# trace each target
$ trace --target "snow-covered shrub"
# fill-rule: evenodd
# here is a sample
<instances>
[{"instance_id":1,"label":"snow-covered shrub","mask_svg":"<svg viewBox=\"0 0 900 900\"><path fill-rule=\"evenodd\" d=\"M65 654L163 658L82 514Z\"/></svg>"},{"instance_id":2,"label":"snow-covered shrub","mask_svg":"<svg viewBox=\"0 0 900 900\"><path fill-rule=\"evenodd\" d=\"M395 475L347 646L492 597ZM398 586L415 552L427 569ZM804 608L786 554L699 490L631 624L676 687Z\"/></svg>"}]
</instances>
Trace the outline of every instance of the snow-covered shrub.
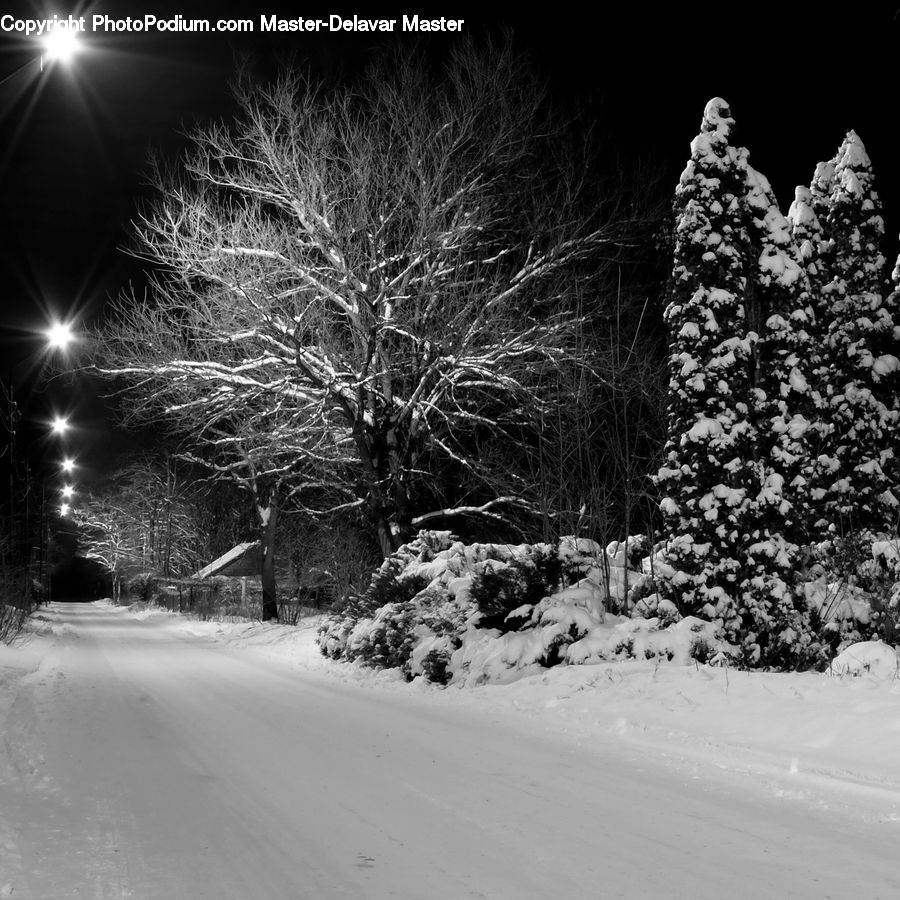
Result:
<instances>
[{"instance_id":1,"label":"snow-covered shrub","mask_svg":"<svg viewBox=\"0 0 900 900\"><path fill-rule=\"evenodd\" d=\"M872 542L872 557L878 568L885 573L890 573L895 580L900 580L900 538L881 539L877 538Z\"/></svg>"},{"instance_id":2,"label":"snow-covered shrub","mask_svg":"<svg viewBox=\"0 0 900 900\"><path fill-rule=\"evenodd\" d=\"M450 654L447 650L432 649L422 657L420 665L422 674L430 683L446 685L452 676L449 670Z\"/></svg>"},{"instance_id":3,"label":"snow-covered shrub","mask_svg":"<svg viewBox=\"0 0 900 900\"><path fill-rule=\"evenodd\" d=\"M437 684L504 681L554 665L592 663L618 658L658 659L685 662L692 658L719 662L734 659L736 650L720 638L712 624L693 617L682 619L668 600L656 598L651 613L649 596L643 610L633 603L635 619L615 612L626 606L626 598L650 576L628 569L625 545L614 542L604 549L590 540L565 538L555 545L462 544L446 534L436 541L433 533L425 533L396 552L373 577L368 591L325 621L319 633L320 649L328 657L399 670L408 678L421 676Z\"/></svg>"},{"instance_id":4,"label":"snow-covered shrub","mask_svg":"<svg viewBox=\"0 0 900 900\"><path fill-rule=\"evenodd\" d=\"M507 560L487 560L473 577L469 593L481 614L478 626L484 628L496 628L502 631L515 630L528 620L535 605L549 595L571 583L584 573L585 562L582 556L560 554L559 549L548 544L539 544L531 547L517 548L517 553Z\"/></svg>"},{"instance_id":5,"label":"snow-covered shrub","mask_svg":"<svg viewBox=\"0 0 900 900\"><path fill-rule=\"evenodd\" d=\"M413 600L389 603L380 609L371 620L364 619L350 632L347 644L348 658L357 659L375 668L406 668L410 657L415 639L414 630L418 620L419 609Z\"/></svg>"},{"instance_id":6,"label":"snow-covered shrub","mask_svg":"<svg viewBox=\"0 0 900 900\"><path fill-rule=\"evenodd\" d=\"M461 643L460 636L472 611L470 602L459 603L443 585L431 583L409 600L388 603L369 617L361 617L353 624L344 622L342 647L337 636L324 630L320 635L320 646L326 655L351 661L355 660L375 668L398 668L408 679L421 674L438 683L446 683L448 666L451 654Z\"/></svg>"},{"instance_id":7,"label":"snow-covered shrub","mask_svg":"<svg viewBox=\"0 0 900 900\"><path fill-rule=\"evenodd\" d=\"M373 579L369 589L361 598L361 609L373 613L389 605L400 605L412 599L428 585L428 580L416 572L398 574L396 569L392 568L387 571L381 569Z\"/></svg>"},{"instance_id":8,"label":"snow-covered shrub","mask_svg":"<svg viewBox=\"0 0 900 900\"><path fill-rule=\"evenodd\" d=\"M536 604L567 581L577 578L587 564L577 546L566 544L562 552L551 545L462 544L447 532L420 532L418 538L393 553L373 576L368 590L322 624L318 640L324 655L376 666L400 668L408 677L423 675L440 683L446 682L452 654L458 649L467 630L500 625L509 629L525 622ZM519 607L519 622L508 615Z\"/></svg>"},{"instance_id":9,"label":"snow-covered shrub","mask_svg":"<svg viewBox=\"0 0 900 900\"><path fill-rule=\"evenodd\" d=\"M361 661L378 667L397 666L411 672L413 646L426 637L423 627L433 636L448 639L447 635L459 629L464 618L473 608L465 592L469 580L459 578L466 566L460 543L448 532L422 531L415 540L401 547L385 560L374 574L366 591L348 601L344 608L328 617L320 628L318 638L321 651L330 658ZM436 653L446 648L434 646Z\"/></svg>"},{"instance_id":10,"label":"snow-covered shrub","mask_svg":"<svg viewBox=\"0 0 900 900\"><path fill-rule=\"evenodd\" d=\"M370 616L361 617L352 623L343 618L337 633L328 630L328 622L320 633L319 643L325 655L350 661L355 660L377 669L399 669L408 679L420 674L440 684L446 683L448 666L451 654L461 643L460 637L472 612L471 602L459 603L443 585L432 582L410 599L386 604ZM416 576L405 579L407 584Z\"/></svg>"},{"instance_id":11,"label":"snow-covered shrub","mask_svg":"<svg viewBox=\"0 0 900 900\"><path fill-rule=\"evenodd\" d=\"M131 597L144 602L152 602L159 596L159 581L157 577L154 573L145 572L134 575L128 581L126 587L127 592Z\"/></svg>"},{"instance_id":12,"label":"snow-covered shrub","mask_svg":"<svg viewBox=\"0 0 900 900\"><path fill-rule=\"evenodd\" d=\"M853 644L841 652L832 662L827 670L829 675L840 677L860 677L867 675L883 680L895 680L900 678L900 657L895 649L881 641L868 641Z\"/></svg>"},{"instance_id":13,"label":"snow-covered shrub","mask_svg":"<svg viewBox=\"0 0 900 900\"><path fill-rule=\"evenodd\" d=\"M681 619L681 615L673 602L664 594L653 592L639 598L636 603L633 612L634 617L650 619L655 617L663 626L673 624Z\"/></svg>"},{"instance_id":14,"label":"snow-covered shrub","mask_svg":"<svg viewBox=\"0 0 900 900\"><path fill-rule=\"evenodd\" d=\"M873 577L876 587L873 591L873 618L876 623L880 637L893 645L900 645L900 538L895 537L887 540L877 540L872 543L873 566L874 572Z\"/></svg>"},{"instance_id":15,"label":"snow-covered shrub","mask_svg":"<svg viewBox=\"0 0 900 900\"><path fill-rule=\"evenodd\" d=\"M836 536L811 547L810 579L804 586L807 601L813 612L815 625L833 652L858 642L879 638L892 644L900 642L900 541L860 530L845 536Z\"/></svg>"},{"instance_id":16,"label":"snow-covered shrub","mask_svg":"<svg viewBox=\"0 0 900 900\"><path fill-rule=\"evenodd\" d=\"M11 643L21 631L29 613L40 604L44 590L41 584L35 580L29 585L28 571L23 567L8 564L0 566L0 643ZM4 548L0 536L0 558L2 558Z\"/></svg>"},{"instance_id":17,"label":"snow-covered shrub","mask_svg":"<svg viewBox=\"0 0 900 900\"><path fill-rule=\"evenodd\" d=\"M12 642L22 630L29 611L25 605L17 606L0 599L0 644Z\"/></svg>"},{"instance_id":18,"label":"snow-covered shrub","mask_svg":"<svg viewBox=\"0 0 900 900\"><path fill-rule=\"evenodd\" d=\"M653 552L653 548L652 543L648 534L638 534L629 536L626 541L622 542L620 546L624 554L624 565L631 570L640 570L643 560Z\"/></svg>"},{"instance_id":19,"label":"snow-covered shrub","mask_svg":"<svg viewBox=\"0 0 900 900\"><path fill-rule=\"evenodd\" d=\"M521 631L502 634L491 632L480 633L465 641L453 657L454 681L469 686L490 682L507 682L542 670L548 663L573 665L598 664L612 660L636 659L687 664L693 660L717 664L734 662L740 649L721 640L714 624L695 617L688 617L664 627L658 619L632 619L622 616L610 616L604 622L582 620L579 626L586 629L580 637L572 640L565 622L553 622L535 625Z\"/></svg>"}]
</instances>

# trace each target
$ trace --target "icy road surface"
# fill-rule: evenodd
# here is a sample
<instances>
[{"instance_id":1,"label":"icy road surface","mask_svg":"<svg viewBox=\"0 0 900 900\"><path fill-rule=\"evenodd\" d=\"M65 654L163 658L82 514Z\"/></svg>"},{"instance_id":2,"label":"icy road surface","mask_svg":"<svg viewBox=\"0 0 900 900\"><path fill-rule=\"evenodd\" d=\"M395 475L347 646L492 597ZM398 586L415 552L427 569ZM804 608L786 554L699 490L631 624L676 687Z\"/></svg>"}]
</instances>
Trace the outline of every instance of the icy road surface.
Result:
<instances>
[{"instance_id":1,"label":"icy road surface","mask_svg":"<svg viewBox=\"0 0 900 900\"><path fill-rule=\"evenodd\" d=\"M377 689L346 680L325 667L309 671L190 632L165 617L142 618L108 605L55 605L43 612L49 629L1 656L0 709L0 895L21 900L100 898L151 900L274 900L352 898L423 900L589 898L691 898L853 898L859 900L900 897L899 823L821 801L801 801L712 764L691 770L666 764L654 750L614 739L575 742L487 704L449 702L451 692Z\"/></svg>"}]
</instances>

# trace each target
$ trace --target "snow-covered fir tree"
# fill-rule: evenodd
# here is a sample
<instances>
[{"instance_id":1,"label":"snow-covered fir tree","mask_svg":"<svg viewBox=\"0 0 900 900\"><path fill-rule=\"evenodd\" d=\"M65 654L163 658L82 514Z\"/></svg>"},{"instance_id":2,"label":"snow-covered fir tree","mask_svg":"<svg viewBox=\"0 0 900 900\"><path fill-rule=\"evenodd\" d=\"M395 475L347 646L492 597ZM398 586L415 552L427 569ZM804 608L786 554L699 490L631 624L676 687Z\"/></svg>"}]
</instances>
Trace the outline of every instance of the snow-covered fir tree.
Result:
<instances>
[{"instance_id":1,"label":"snow-covered fir tree","mask_svg":"<svg viewBox=\"0 0 900 900\"><path fill-rule=\"evenodd\" d=\"M826 386L830 381L828 362L823 350L831 315L823 288L828 280L827 256L829 251L823 227L815 210L826 214L828 194L822 194L826 189L830 192L834 175L834 162L818 163L811 188L798 186L787 216L800 263L803 268L811 318L802 336L806 341L798 344L797 352L805 357L807 378L811 383L810 400L814 408L806 410L814 432L808 439L808 454L802 473L804 480L798 500L802 505L799 518L801 534L808 541L827 525L826 500L838 463L829 453L831 446L830 437L834 430L823 395Z\"/></svg>"},{"instance_id":2,"label":"snow-covered fir tree","mask_svg":"<svg viewBox=\"0 0 900 900\"><path fill-rule=\"evenodd\" d=\"M820 246L816 249L820 253L825 239L821 229L821 224L826 218L831 206L831 198L834 186L836 159L819 162L816 167L810 187L806 193L808 197L808 204L813 215L819 223L819 232Z\"/></svg>"},{"instance_id":3,"label":"snow-covered fir tree","mask_svg":"<svg viewBox=\"0 0 900 900\"><path fill-rule=\"evenodd\" d=\"M816 390L811 382L819 361L809 333L814 325L810 286L790 222L781 212L767 178L748 165L745 197L750 248L747 275L747 302L750 323L759 328L759 338L755 345L753 408L760 489L756 498L749 551L757 571L750 585L754 600L751 619L761 627L760 656L768 664L788 664L809 660L816 652L809 635L809 611L797 585L801 555L820 479L816 460L822 443Z\"/></svg>"},{"instance_id":4,"label":"snow-covered fir tree","mask_svg":"<svg viewBox=\"0 0 900 900\"><path fill-rule=\"evenodd\" d=\"M819 242L812 237L806 262L816 297L817 324L813 343L821 348L822 364L816 375L822 399L821 418L831 429L824 458L832 472L825 485L820 525L829 524L844 532L859 528L888 529L895 524L897 513L897 477L893 446L898 420L896 385L896 356L889 352L893 334L893 319L883 300L885 261L880 248L885 233L878 196L874 189L871 161L859 136L849 131L834 161L818 165L810 192L811 208L823 234ZM802 209L798 206L794 234L815 231L808 216L801 226Z\"/></svg>"},{"instance_id":5,"label":"snow-covered fir tree","mask_svg":"<svg viewBox=\"0 0 900 900\"><path fill-rule=\"evenodd\" d=\"M821 311L817 306L822 294L820 290L825 274L825 261L821 258L825 243L825 237L822 225L816 212L816 208L822 209L821 203L815 197L812 189L799 185L795 190L795 197L788 211L787 218L791 228L792 240L797 250L809 289L809 301L818 322Z\"/></svg>"},{"instance_id":6,"label":"snow-covered fir tree","mask_svg":"<svg viewBox=\"0 0 900 900\"><path fill-rule=\"evenodd\" d=\"M816 433L816 395L810 379L818 364L818 356L810 335L815 323L809 283L799 249L794 239L791 223L780 211L768 180L748 165L747 202L750 214L749 223L755 270L749 273L748 295L761 323L755 372L759 452L786 480L786 493L791 505L808 501L805 496L810 477L809 458L818 440ZM786 504L781 505L786 521L792 522L795 517Z\"/></svg>"},{"instance_id":7,"label":"snow-covered fir tree","mask_svg":"<svg viewBox=\"0 0 900 900\"><path fill-rule=\"evenodd\" d=\"M891 289L878 313L883 323L877 332L880 343L878 349L883 349L890 355L896 356L900 347L900 256L898 256L891 274L890 285ZM897 368L891 362L886 366L896 372Z\"/></svg>"},{"instance_id":8,"label":"snow-covered fir tree","mask_svg":"<svg viewBox=\"0 0 900 900\"><path fill-rule=\"evenodd\" d=\"M896 444L896 435L900 429L900 258L899 256L891 273L891 280L882 303L874 313L870 349L872 357L871 368L875 394L885 405L890 426L886 431L887 439L891 452L885 464L888 486L884 505L887 530L896 535L900 526L900 512L895 501L900 500L900 453L892 445Z\"/></svg>"},{"instance_id":9,"label":"snow-covered fir tree","mask_svg":"<svg viewBox=\"0 0 900 900\"><path fill-rule=\"evenodd\" d=\"M678 571L673 581L682 613L699 613L707 604L733 615L740 587L747 574L735 551L741 535L755 480L752 464L753 442L749 408L751 343L747 340L744 304L747 238L741 201L746 177L746 154L729 143L733 122L726 102L717 97L706 106L700 133L691 144L691 158L677 186L674 263L669 302L664 315L670 336L667 458L656 479L665 496L662 505L667 535L672 539L669 558Z\"/></svg>"},{"instance_id":10,"label":"snow-covered fir tree","mask_svg":"<svg viewBox=\"0 0 900 900\"><path fill-rule=\"evenodd\" d=\"M691 158L677 186L674 267L665 319L670 332L668 434L665 462L657 476L674 574L671 587L678 610L719 621L724 635L741 646L746 663L784 664L804 646L803 625L789 582L789 572L795 564L796 548L783 534L783 523L790 506L784 495L784 477L771 465L770 452L797 436L786 403L771 405L759 382L759 332L753 329L770 322L769 308L776 300L784 306L771 328L781 336L803 304L785 298L804 275L791 244L789 225L775 208L768 185L748 165L746 151L729 143L734 122L725 101L717 97L706 106L700 134L693 140ZM786 338L774 354L788 378L797 366ZM780 435L770 420L778 418L788 426ZM802 374L795 373L796 391L801 387Z\"/></svg>"},{"instance_id":11,"label":"snow-covered fir tree","mask_svg":"<svg viewBox=\"0 0 900 900\"><path fill-rule=\"evenodd\" d=\"M818 308L823 230L814 211L811 190L798 187L787 217L782 214L766 178L751 169L747 193L756 237L761 246L757 276L751 282L769 313L760 345L759 385L763 391L759 431L762 444L768 435L767 455L775 470L785 478L784 532L795 542L807 543L814 524L821 518L821 509L830 467L824 455L832 427L821 414L822 402L818 388L823 364L818 341L818 326L824 312Z\"/></svg>"}]
</instances>

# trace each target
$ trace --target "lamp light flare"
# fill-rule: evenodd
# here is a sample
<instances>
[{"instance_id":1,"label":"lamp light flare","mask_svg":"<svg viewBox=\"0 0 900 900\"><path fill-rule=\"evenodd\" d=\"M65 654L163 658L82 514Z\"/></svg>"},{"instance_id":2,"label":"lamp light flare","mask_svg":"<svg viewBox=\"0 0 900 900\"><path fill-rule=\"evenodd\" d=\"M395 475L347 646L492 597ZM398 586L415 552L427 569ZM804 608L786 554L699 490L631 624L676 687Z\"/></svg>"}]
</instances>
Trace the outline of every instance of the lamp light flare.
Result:
<instances>
[{"instance_id":1,"label":"lamp light flare","mask_svg":"<svg viewBox=\"0 0 900 900\"><path fill-rule=\"evenodd\" d=\"M64 472L69 473L73 472L75 467L75 463L73 459L69 458L64 458L61 464L61 467Z\"/></svg>"},{"instance_id":2,"label":"lamp light flare","mask_svg":"<svg viewBox=\"0 0 900 900\"><path fill-rule=\"evenodd\" d=\"M68 62L78 50L78 28L62 27L57 26L52 29L44 40L44 51L42 59L52 62Z\"/></svg>"},{"instance_id":3,"label":"lamp light flare","mask_svg":"<svg viewBox=\"0 0 900 900\"><path fill-rule=\"evenodd\" d=\"M70 485L65 485L62 489L61 493L63 497L68 499L72 497L74 493L74 487Z\"/></svg>"},{"instance_id":4,"label":"lamp light flare","mask_svg":"<svg viewBox=\"0 0 900 900\"><path fill-rule=\"evenodd\" d=\"M74 339L74 334L70 323L56 322L46 332L47 337L50 348L64 350Z\"/></svg>"},{"instance_id":5,"label":"lamp light flare","mask_svg":"<svg viewBox=\"0 0 900 900\"><path fill-rule=\"evenodd\" d=\"M63 434L70 426L67 418L59 416L56 416L51 423L51 428L54 434Z\"/></svg>"},{"instance_id":6,"label":"lamp light flare","mask_svg":"<svg viewBox=\"0 0 900 900\"><path fill-rule=\"evenodd\" d=\"M70 511L70 505L65 503L60 506L60 515L64 517L68 515Z\"/></svg>"}]
</instances>

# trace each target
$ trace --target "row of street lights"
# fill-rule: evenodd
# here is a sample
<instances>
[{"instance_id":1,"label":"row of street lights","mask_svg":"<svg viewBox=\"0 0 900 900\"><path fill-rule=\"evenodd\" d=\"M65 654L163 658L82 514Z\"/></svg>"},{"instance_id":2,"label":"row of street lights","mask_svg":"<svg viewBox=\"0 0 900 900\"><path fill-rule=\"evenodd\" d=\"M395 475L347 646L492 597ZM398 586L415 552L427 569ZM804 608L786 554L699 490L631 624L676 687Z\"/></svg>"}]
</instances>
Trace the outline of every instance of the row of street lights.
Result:
<instances>
[{"instance_id":1,"label":"row of street lights","mask_svg":"<svg viewBox=\"0 0 900 900\"><path fill-rule=\"evenodd\" d=\"M39 64L41 73L47 65L69 62L79 49L79 31L66 25L51 28L40 42ZM45 333L49 349L65 351L74 338L71 323L57 321ZM56 415L50 424L52 432L61 437L68 431L70 425L67 417ZM35 59L32 55L30 60L1 79L0 85L15 77L25 68L34 64ZM75 461L67 456L60 465L65 475L70 475L74 472ZM63 501L70 500L75 492L74 487L67 482L62 489ZM60 508L60 514L66 516L70 511L70 505L64 501Z\"/></svg>"},{"instance_id":2,"label":"row of street lights","mask_svg":"<svg viewBox=\"0 0 900 900\"><path fill-rule=\"evenodd\" d=\"M78 50L79 31L70 28L54 27L40 41L39 53L31 54L27 61L0 79L1 86L21 75L27 75L27 69L33 70L37 61L42 74L47 67L60 63L65 64ZM75 460L66 454L59 465L66 479L61 491L61 503L58 513L65 518L71 511L70 502L75 494L75 487L71 482L76 466ZM45 333L49 348L53 350L65 350L74 338L71 325L64 322L55 322ZM38 583L44 584L45 538L47 534L47 523L45 515L45 488L41 487L39 560ZM70 427L67 417L57 415L50 424L51 431L60 437L64 436ZM15 504L11 486L10 505L11 524L15 517ZM10 467L11 485L15 479L15 467L13 463ZM11 539L16 530L12 524L10 529ZM28 509L26 500L25 517L28 522ZM29 551L29 570L31 559L31 551Z\"/></svg>"},{"instance_id":3,"label":"row of street lights","mask_svg":"<svg viewBox=\"0 0 900 900\"><path fill-rule=\"evenodd\" d=\"M44 69L45 61L67 63L78 50L78 31L70 28L53 28L43 41L43 52L40 58L40 69ZM48 344L51 350L65 351L74 339L71 323L58 321L53 323L46 333ZM68 501L73 499L75 491L74 486L67 482L61 488L62 502L58 510L62 517L68 516L71 511L71 505ZM61 437L68 431L70 425L67 417L56 415L51 423L51 431ZM75 460L68 456L63 458L60 466L64 475L70 476L74 473Z\"/></svg>"},{"instance_id":4,"label":"row of street lights","mask_svg":"<svg viewBox=\"0 0 900 900\"><path fill-rule=\"evenodd\" d=\"M71 324L63 322L56 322L45 332L49 348L54 350L65 351L75 338ZM67 481L61 489L62 501L59 510L61 516L66 517L71 511L71 505L68 501L73 499L75 492L74 486ZM56 415L50 423L51 431L61 437L65 435L71 426L67 417ZM64 475L71 476L74 472L76 464L72 457L65 456L60 463L60 467Z\"/></svg>"}]
</instances>

